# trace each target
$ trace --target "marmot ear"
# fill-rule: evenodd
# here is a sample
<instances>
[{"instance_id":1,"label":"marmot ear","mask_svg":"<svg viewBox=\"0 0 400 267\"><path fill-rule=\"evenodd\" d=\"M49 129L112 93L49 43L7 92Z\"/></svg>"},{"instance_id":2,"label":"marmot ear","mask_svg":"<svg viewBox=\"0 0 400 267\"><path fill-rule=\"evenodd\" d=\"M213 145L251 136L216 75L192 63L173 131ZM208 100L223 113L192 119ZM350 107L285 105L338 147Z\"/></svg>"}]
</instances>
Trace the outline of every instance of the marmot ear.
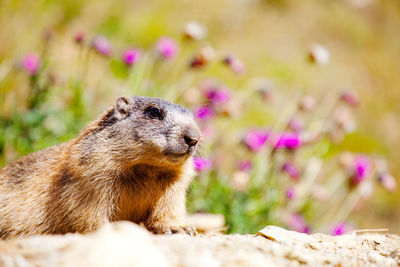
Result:
<instances>
[{"instance_id":1,"label":"marmot ear","mask_svg":"<svg viewBox=\"0 0 400 267\"><path fill-rule=\"evenodd\" d=\"M123 119L128 115L131 108L131 101L126 97L120 97L116 100L115 109L115 114L118 119Z\"/></svg>"}]
</instances>

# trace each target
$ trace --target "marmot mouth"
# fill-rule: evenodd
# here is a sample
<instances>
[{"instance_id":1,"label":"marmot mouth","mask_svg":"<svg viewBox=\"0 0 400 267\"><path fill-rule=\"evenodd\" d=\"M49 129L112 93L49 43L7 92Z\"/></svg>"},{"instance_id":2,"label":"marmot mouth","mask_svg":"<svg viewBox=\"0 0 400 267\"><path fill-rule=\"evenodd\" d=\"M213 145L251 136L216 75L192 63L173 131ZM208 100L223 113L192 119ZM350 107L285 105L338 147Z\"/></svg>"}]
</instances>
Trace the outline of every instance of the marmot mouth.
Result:
<instances>
[{"instance_id":1,"label":"marmot mouth","mask_svg":"<svg viewBox=\"0 0 400 267\"><path fill-rule=\"evenodd\" d=\"M182 153L181 151L180 153L176 152L164 152L164 156L165 155L169 157L178 158L184 157L189 155L191 153L185 152Z\"/></svg>"},{"instance_id":2,"label":"marmot mouth","mask_svg":"<svg viewBox=\"0 0 400 267\"><path fill-rule=\"evenodd\" d=\"M185 150L180 150L182 149L177 150L171 149L165 149L163 153L166 156L173 158L180 158L192 156L196 150L196 147L198 146L190 146Z\"/></svg>"}]
</instances>

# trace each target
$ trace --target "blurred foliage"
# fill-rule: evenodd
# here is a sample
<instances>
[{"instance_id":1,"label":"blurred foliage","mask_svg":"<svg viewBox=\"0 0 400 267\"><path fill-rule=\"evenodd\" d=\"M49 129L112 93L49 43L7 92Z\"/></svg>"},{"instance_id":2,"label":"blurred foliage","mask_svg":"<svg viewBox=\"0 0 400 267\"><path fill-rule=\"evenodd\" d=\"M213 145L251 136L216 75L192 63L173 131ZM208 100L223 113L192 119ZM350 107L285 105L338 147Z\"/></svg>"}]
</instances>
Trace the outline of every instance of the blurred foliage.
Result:
<instances>
[{"instance_id":1,"label":"blurred foliage","mask_svg":"<svg viewBox=\"0 0 400 267\"><path fill-rule=\"evenodd\" d=\"M103 1L7 0L0 3L0 90L0 162L2 166L20 156L73 138L83 127L118 96L140 94L163 97L192 107L208 103L202 92L202 80L211 77L219 83L232 89L234 107L220 113L212 122L216 136L203 143L202 157L213 159L214 169L201 173L192 186L188 201L190 211L224 213L231 232L254 232L268 223L287 225L291 217L284 212L300 213L316 229L327 232L332 224L348 218L355 227L388 227L399 233L400 201L398 194L388 194L379 187L374 187L374 194L360 203L351 190L342 178L347 174L334 163L341 151L384 155L389 161L389 168L396 177L400 175L400 127L398 119L400 112L399 75L400 61L392 59L400 57L400 1L378 0L343 0L339 1L311 0L302 1L282 0L248 1L244 0L206 1ZM297 152L294 159L292 153L275 154L271 147L256 153L247 151L241 142L248 129L267 128L279 132L284 131L301 98L312 93L322 109L303 115L309 130L331 115L324 107L345 87L358 91L362 103L356 114L358 129L344 135L342 142L332 142L327 133L312 146ZM335 185L340 189L336 197L327 203L308 196L301 198L301 205L293 205L285 196L285 191L290 184L307 186L309 193L312 188L309 184L290 180L280 170L282 163L289 158L304 169L315 156L325 162L320 181L329 192ZM172 36L179 43L179 57L172 61L159 62L154 55L154 45L160 36ZM208 39L195 42L185 41L180 34L185 23L194 19L208 26ZM245 190L239 190L231 184L239 160L251 160L255 167L248 173L252 181ZM328 65L321 67L306 60L312 43L323 43L329 50L332 59ZM201 71L188 68L193 56L210 43L215 47L216 55ZM236 75L219 61L230 52L238 55L245 64L246 72L242 75ZM110 58L99 55L92 47L93 37L100 34L109 38L113 46L113 52ZM138 47L142 53L141 60L130 69L120 59L121 52L128 47ZM34 75L24 72L21 62L26 53L38 54L41 62L39 72ZM266 77L273 96L272 102L264 102L257 94L257 87L252 77ZM357 213L339 218L331 215L339 212L336 207L348 205ZM75 43L74 36L79 32L84 32L84 44ZM327 204L332 209L324 220L318 218Z\"/></svg>"}]
</instances>

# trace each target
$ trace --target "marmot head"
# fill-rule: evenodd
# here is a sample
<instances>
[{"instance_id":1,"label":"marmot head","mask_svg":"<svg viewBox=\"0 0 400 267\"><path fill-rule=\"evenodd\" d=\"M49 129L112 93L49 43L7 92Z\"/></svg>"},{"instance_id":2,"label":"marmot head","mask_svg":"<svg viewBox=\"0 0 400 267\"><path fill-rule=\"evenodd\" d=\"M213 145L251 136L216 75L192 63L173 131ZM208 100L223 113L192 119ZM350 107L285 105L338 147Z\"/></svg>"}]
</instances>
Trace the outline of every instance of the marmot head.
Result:
<instances>
[{"instance_id":1,"label":"marmot head","mask_svg":"<svg viewBox=\"0 0 400 267\"><path fill-rule=\"evenodd\" d=\"M98 144L107 143L101 148L101 152L110 154L114 160L128 164L142 163L158 165L161 164L182 164L195 153L200 136L200 131L193 118L193 114L187 109L179 105L157 98L139 96L130 98L124 97L118 98L114 106L104 114L92 129L96 134L92 136L91 140Z\"/></svg>"}]
</instances>

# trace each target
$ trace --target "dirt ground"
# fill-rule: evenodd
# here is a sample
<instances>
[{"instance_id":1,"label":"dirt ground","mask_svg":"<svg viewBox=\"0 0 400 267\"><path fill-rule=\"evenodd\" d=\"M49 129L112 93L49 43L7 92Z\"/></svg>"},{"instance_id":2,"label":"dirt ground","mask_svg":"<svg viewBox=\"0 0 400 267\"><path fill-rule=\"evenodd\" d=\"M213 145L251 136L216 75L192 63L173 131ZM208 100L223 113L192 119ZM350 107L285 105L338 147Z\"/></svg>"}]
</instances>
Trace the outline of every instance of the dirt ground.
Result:
<instances>
[{"instance_id":1,"label":"dirt ground","mask_svg":"<svg viewBox=\"0 0 400 267\"><path fill-rule=\"evenodd\" d=\"M37 236L0 242L0 266L154 266L205 266L209 267L220 266L319 266L323 265L338 266L400 266L400 237L396 235L372 233L359 234L355 233L339 236L332 236L321 234L308 235L290 231L274 226L269 226L260 231L257 235L229 235L215 234L199 235L193 238L187 235L157 236L151 234L137 225L127 222L121 222L106 226L96 233L88 235L72 234L61 236Z\"/></svg>"}]
</instances>

